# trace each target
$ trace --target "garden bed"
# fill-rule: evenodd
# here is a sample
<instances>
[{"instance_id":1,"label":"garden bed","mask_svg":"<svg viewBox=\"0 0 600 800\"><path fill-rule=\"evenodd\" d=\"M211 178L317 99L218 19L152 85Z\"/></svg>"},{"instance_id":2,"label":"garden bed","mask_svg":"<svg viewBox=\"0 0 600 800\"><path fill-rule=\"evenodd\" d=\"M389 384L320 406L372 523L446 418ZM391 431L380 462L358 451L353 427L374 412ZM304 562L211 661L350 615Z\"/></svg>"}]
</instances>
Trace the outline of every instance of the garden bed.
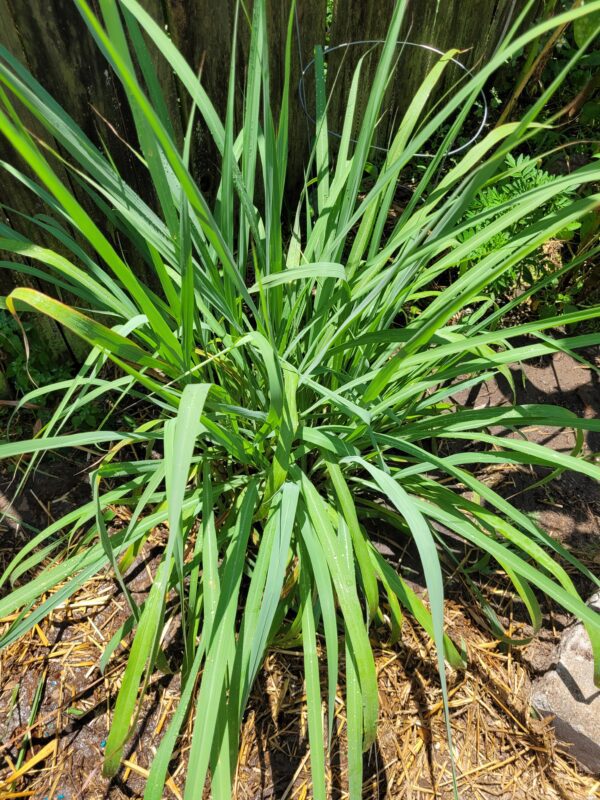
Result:
<instances>
[{"instance_id":1,"label":"garden bed","mask_svg":"<svg viewBox=\"0 0 600 800\"><path fill-rule=\"evenodd\" d=\"M179 676L158 675L149 689L119 776L110 783L101 776L104 743L108 733L111 705L116 698L127 655L128 642L119 649L102 676L97 666L106 643L127 617L126 605L109 573L96 577L64 605L0 655L0 796L10 797L111 799L140 797L144 792L147 770L179 698ZM569 618L543 599L544 627L537 639L528 647L506 649L481 628L481 612L462 583L449 582L446 615L447 632L468 651L469 670L449 675L449 694L459 788L462 800L525 798L597 798L600 781L581 772L547 725L530 715L529 700L532 679L551 665L560 634ZM372 628L379 684L380 718L377 744L365 757L364 797L416 800L451 798L451 773L439 686L431 641L405 616L400 643L386 646L384 629ZM235 798L304 798L312 796L301 650L272 651L255 686L243 726ZM600 488L589 479L569 474L525 492L544 476L524 467L483 472L480 476L524 510L535 515L548 532L569 546L593 571L600 562ZM552 402L585 417L598 414L597 374L562 352L542 362L529 364L514 373L519 402ZM39 474L14 510L35 525L46 523L86 490L85 477L73 478L83 465L76 461L58 483ZM328 767L330 796L343 797L346 783L344 686L339 687ZM157 555L164 544L165 530L155 529L127 577L136 600L142 600L152 581ZM490 575L485 590L507 630L518 636L529 633L519 606L500 579ZM173 760L165 797L182 798L191 721ZM509 403L509 392L501 380L485 384L475 396L461 395L456 400L472 407ZM572 452L575 442L572 432L537 427L525 431L530 441L549 443L557 451ZM392 562L415 567L414 554L382 536L379 545ZM176 616L167 630L167 656L176 664L180 647L174 636ZM599 442L588 432L585 447L589 453L600 450ZM421 592L419 572L412 574L414 588ZM588 359L600 366L598 353L587 353ZM579 583L583 595L591 588ZM2 539L10 542L10 529Z\"/></svg>"}]
</instances>

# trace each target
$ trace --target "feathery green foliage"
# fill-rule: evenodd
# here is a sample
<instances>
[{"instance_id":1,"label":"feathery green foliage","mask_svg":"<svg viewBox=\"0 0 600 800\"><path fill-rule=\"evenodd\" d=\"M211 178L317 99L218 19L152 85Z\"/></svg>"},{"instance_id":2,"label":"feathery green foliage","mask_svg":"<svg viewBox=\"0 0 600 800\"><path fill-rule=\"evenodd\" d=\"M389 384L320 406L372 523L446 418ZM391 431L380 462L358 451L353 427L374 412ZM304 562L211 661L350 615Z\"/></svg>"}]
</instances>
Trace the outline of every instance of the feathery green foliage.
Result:
<instances>
[{"instance_id":1,"label":"feathery green foliage","mask_svg":"<svg viewBox=\"0 0 600 800\"><path fill-rule=\"evenodd\" d=\"M550 184L558 178L545 171L534 159L521 154L516 158L508 153L503 171L491 179L485 187L478 192L465 216L466 220L478 218L483 212L499 207L506 207L511 201L517 202L522 195L532 189ZM575 199L576 188L572 188L551 198L547 205L533 210L531 214L518 220L511 226L501 231L494 237L469 254L463 265L463 269L478 262L489 253L504 247L519 230L526 228L546 214L565 208ZM548 267L538 253L533 253L502 275L490 289L498 294L522 286L523 282L530 284L548 272ZM459 237L461 242L466 241L495 218L491 217L467 230ZM564 230L557 233L557 239L567 239L573 237L573 232L581 226L577 221L569 224Z\"/></svg>"}]
</instances>

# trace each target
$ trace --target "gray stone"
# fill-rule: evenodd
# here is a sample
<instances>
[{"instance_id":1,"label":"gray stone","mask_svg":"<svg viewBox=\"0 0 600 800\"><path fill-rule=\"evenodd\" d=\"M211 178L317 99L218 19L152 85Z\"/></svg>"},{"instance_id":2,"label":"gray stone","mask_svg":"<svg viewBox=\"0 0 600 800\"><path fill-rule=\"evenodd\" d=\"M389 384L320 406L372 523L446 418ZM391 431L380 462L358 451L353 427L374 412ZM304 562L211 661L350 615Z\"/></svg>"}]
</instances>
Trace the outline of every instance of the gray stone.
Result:
<instances>
[{"instance_id":1,"label":"gray stone","mask_svg":"<svg viewBox=\"0 0 600 800\"><path fill-rule=\"evenodd\" d=\"M593 679L593 659L590 641L582 624L578 623L566 629L561 638L556 666L534 683L531 704L543 716L552 715L557 738L570 746L569 751L585 769L593 773L600 773L600 690L595 685ZM600 612L600 591L589 599L589 605Z\"/></svg>"}]
</instances>

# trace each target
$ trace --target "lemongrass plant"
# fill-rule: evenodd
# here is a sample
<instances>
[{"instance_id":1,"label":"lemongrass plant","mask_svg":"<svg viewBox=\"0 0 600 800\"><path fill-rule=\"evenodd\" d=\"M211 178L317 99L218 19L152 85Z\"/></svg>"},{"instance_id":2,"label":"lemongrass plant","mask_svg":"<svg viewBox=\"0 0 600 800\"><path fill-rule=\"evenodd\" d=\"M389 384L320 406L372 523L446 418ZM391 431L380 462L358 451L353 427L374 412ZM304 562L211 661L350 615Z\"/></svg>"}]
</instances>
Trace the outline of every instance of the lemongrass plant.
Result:
<instances>
[{"instance_id":1,"label":"lemongrass plant","mask_svg":"<svg viewBox=\"0 0 600 800\"><path fill-rule=\"evenodd\" d=\"M317 189L303 187L291 227L284 222L293 3L287 34L284 87L276 119L271 108L265 1L254 1L242 126L234 125L236 63L231 64L226 118L220 119L196 76L166 35L136 0L100 0L100 19L84 0L73 0L126 91L137 129L141 159L158 198L153 208L142 200L58 104L8 51L0 50L1 130L30 170L21 173L20 160L2 166L43 201L52 215L29 220L57 238L57 250L41 247L2 224L0 248L20 259L10 267L49 283L48 292L16 287L4 301L12 314L34 310L55 319L90 345L89 354L75 379L33 390L24 402L52 392L60 395L53 417L35 439L0 444L0 457L15 460L27 453L29 471L43 453L59 448L96 447L99 458L90 477L94 498L40 532L13 558L0 581L12 584L0 603L0 616L17 615L0 640L7 647L102 570L112 568L129 608L129 619L108 645L99 665L102 670L127 634L133 637L106 744L104 773L115 776L151 674L167 667L160 640L169 614L177 620L181 645L181 699L151 766L144 798L160 799L171 757L187 715L196 709L184 799L199 798L208 779L215 798L230 798L241 724L249 694L271 644L303 647L314 798L327 797L325 755L331 738L339 665L345 664L349 797L362 797L362 752L375 741L378 715L377 681L369 630L384 615L399 632L404 612L413 615L435 642L441 686L446 700L445 667L462 668L464 656L444 633L443 556L451 556L456 535L498 563L530 615L534 631L541 625L538 589L584 622L593 645L596 678L600 678L600 618L580 597L566 568L600 581L535 522L476 477L479 465L533 465L600 478L600 468L580 451L565 455L519 437L490 433L539 425L599 431L600 423L549 404L470 409L453 406L452 393L508 372L508 364L600 343L598 333L553 339L552 330L600 315L598 307L509 327L500 324L513 307L547 280L500 308L493 305L485 290L559 231L597 207L600 164L596 160L487 212L494 218L462 243L465 209L522 140L534 137L545 105L584 50L575 55L522 120L494 128L447 169L444 159L486 80L507 58L554 27L600 10L597 0L517 35L529 3L492 58L421 128L420 112L449 60L445 56L434 66L397 129L382 169L366 196L359 192L388 81L394 68L405 1L395 7L356 141L350 140L360 85L360 64L352 80L339 148L329 152L324 58L317 52L315 145L307 177ZM383 522L415 541L429 594L427 606L373 546L370 534ZM190 96L193 108L182 148L176 144L143 35L154 43ZM116 405L124 395L144 401L143 423L125 430L109 421L97 432L70 432L69 422L75 412L105 397ZM214 204L203 197L188 168L196 113L201 117L221 158L220 186ZM538 218L443 289L435 279L464 262L470 252L566 191L579 193L572 203ZM147 537L159 525L169 531L151 589L142 604L128 590L127 570ZM449 130L393 228L387 222L398 176L441 128ZM20 122L13 101L20 101L61 146L64 157L43 147ZM98 212L92 218L55 171L58 158L86 189ZM123 530L110 528L111 508L129 507L131 520ZM52 298L52 284L82 301L78 309ZM320 686L317 637L327 657L327 686ZM130 252L154 277L147 286L128 262ZM423 310L415 317L402 314L418 298ZM451 456L435 446L441 440L454 442ZM578 267L582 255L561 267L562 274Z\"/></svg>"}]
</instances>

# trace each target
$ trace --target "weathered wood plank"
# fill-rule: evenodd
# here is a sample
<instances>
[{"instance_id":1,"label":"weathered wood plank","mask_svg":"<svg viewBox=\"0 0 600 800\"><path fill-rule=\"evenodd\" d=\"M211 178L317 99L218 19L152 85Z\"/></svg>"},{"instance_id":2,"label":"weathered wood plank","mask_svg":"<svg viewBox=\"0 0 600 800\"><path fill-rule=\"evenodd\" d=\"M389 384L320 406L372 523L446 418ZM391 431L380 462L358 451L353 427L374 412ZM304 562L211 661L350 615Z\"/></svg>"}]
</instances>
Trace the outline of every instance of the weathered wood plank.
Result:
<instances>
[{"instance_id":1,"label":"weathered wood plank","mask_svg":"<svg viewBox=\"0 0 600 800\"><path fill-rule=\"evenodd\" d=\"M235 0L223 0L216 14L212 0L200 0L192 4L187 0L169 0L166 4L169 31L173 40L196 72L201 70L202 82L219 113L225 116L234 21ZM289 174L290 184L296 184L303 178L303 168L310 145L305 114L298 100L298 85L302 66L310 60L316 44L324 41L327 0L298 0L292 42L290 92ZM271 0L268 4L268 29L270 45L271 92L274 109L278 109L283 87L285 47L291 0ZM201 187L206 191L214 190L218 174L215 169L216 155L209 139L199 124L192 159L193 171ZM250 39L249 18L241 11L238 24L237 63L237 98L236 111L239 124L243 108L246 67ZM187 125L188 100L182 95L180 107L184 115L183 125ZM252 11L252 2L245 4L249 16Z\"/></svg>"},{"instance_id":2,"label":"weathered wood plank","mask_svg":"<svg viewBox=\"0 0 600 800\"><path fill-rule=\"evenodd\" d=\"M400 39L418 45L428 45L443 51L458 49L462 51L458 58L467 68L474 69L493 54L509 25L517 16L519 8L512 0L470 0L469 4L456 0L409 0L401 31ZM402 114L438 56L423 48L408 45L399 49L395 78L386 95L385 103L386 113L381 122L378 135L378 144L385 144ZM335 0L330 45L334 46L359 40L379 40L385 38L394 5L394 0L380 0L376 3L364 3L359 0ZM330 117L340 126L353 72L359 59L366 55L361 83L363 89L357 113L359 120L367 100L380 50L379 46L356 44L333 53L328 62L329 69L328 76L329 86L335 85L332 96ZM448 65L437 95L438 99L446 91L450 92L465 74L458 66Z\"/></svg>"},{"instance_id":3,"label":"weathered wood plank","mask_svg":"<svg viewBox=\"0 0 600 800\"><path fill-rule=\"evenodd\" d=\"M23 63L99 148L107 146L119 170L144 199L152 203L154 199L150 181L146 180L138 163L125 143L137 146L135 130L124 91L94 41L72 0L55 0L50 14L44 0L32 0L26 4L13 0L0 0L3 25L0 31L0 42ZM101 215L85 192L55 158L52 167L89 214L98 222L102 222ZM47 211L26 188L4 176L10 184L15 200L13 206L31 215ZM9 215L11 224L37 242L61 250L60 245L33 225L14 215ZM19 109L28 126L34 133L64 156L69 157L35 119L23 109ZM66 338L70 350L80 355L86 350L79 339L63 329L58 329L59 338L54 337L52 346L64 351ZM159 65L168 95L176 102L172 76L161 61ZM147 9L160 20L160 0L146 0ZM9 161L15 162L15 156L3 138L0 151ZM78 242L94 258L86 241L75 231L70 232ZM143 265L134 253L129 253L130 260L143 272ZM12 278L21 285L25 280L15 272ZM2 289L9 289L10 281L5 279ZM45 338L53 339L50 333Z\"/></svg>"},{"instance_id":4,"label":"weathered wood plank","mask_svg":"<svg viewBox=\"0 0 600 800\"><path fill-rule=\"evenodd\" d=\"M308 119L299 99L299 83L304 66L313 58L315 46L325 40L325 32L327 4L326 0L297 0L292 27L289 115L290 115L288 154L288 184L291 191L303 182L305 167L312 143L314 128ZM291 3L287 0L278 3L272 0L269 9L269 34L271 43L270 58L272 67L271 74L274 107L278 111L283 88L285 51L288 23ZM310 97L313 92L313 86L309 84L306 88Z\"/></svg>"},{"instance_id":5,"label":"weathered wood plank","mask_svg":"<svg viewBox=\"0 0 600 800\"><path fill-rule=\"evenodd\" d=\"M50 246L54 243L50 236L46 236L37 226L27 220L24 215L32 217L48 211L38 198L21 183L3 171L2 180L3 191L2 200L5 206L0 215L4 222L39 244ZM50 319L45 317L39 317L38 327L49 351L59 358L70 358L74 352L81 352L80 342ZM0 29L0 42L24 64L29 64L21 37L12 17L12 9L7 0L0 0L0 18L2 22ZM39 280L2 268L0 272L0 292L6 296L15 285L25 285L40 289L44 288ZM46 133L40 123L24 108L17 104L21 118L31 132L53 146L58 147L54 140L49 141ZM23 172L30 173L22 161L14 156L14 152L4 137L0 137L0 158L19 167ZM61 165L57 163L54 168L62 180L68 181L67 173ZM4 260L16 261L16 257Z\"/></svg>"}]
</instances>

